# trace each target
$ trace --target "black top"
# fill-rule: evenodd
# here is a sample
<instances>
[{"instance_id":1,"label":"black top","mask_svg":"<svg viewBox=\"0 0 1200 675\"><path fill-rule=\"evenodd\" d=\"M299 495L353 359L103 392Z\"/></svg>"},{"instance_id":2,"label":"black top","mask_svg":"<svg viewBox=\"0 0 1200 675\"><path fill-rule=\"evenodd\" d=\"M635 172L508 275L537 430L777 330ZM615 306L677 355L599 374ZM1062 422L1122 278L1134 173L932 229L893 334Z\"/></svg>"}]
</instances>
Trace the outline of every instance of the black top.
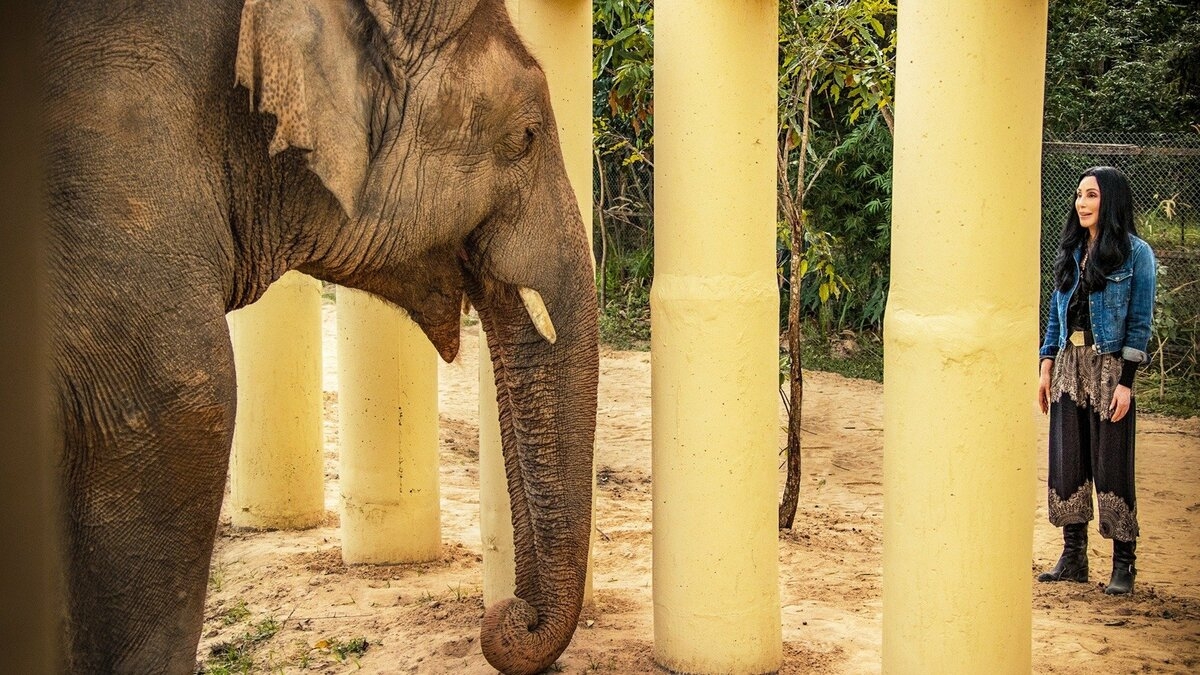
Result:
<instances>
[{"instance_id":1,"label":"black top","mask_svg":"<svg viewBox=\"0 0 1200 675\"><path fill-rule=\"evenodd\" d=\"M1087 330L1091 331L1090 316L1090 311L1088 299L1088 294L1083 288L1081 284L1072 297L1068 308L1067 317L1068 331Z\"/></svg>"},{"instance_id":2,"label":"black top","mask_svg":"<svg viewBox=\"0 0 1200 675\"><path fill-rule=\"evenodd\" d=\"M1091 330L1089 304L1088 300L1089 294L1081 283L1072 297L1068 309L1067 316L1068 330L1072 332L1080 330ZM1131 389L1138 363L1124 359L1119 384Z\"/></svg>"}]
</instances>

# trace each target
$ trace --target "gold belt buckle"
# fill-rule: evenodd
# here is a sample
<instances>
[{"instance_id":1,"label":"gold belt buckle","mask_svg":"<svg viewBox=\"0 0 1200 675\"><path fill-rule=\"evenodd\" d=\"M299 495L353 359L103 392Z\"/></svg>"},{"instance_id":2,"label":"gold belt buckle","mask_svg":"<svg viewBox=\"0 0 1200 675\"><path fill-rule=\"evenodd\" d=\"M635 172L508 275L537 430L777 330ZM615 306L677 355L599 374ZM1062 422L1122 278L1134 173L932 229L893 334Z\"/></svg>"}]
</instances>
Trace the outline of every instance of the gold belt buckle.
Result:
<instances>
[{"instance_id":1,"label":"gold belt buckle","mask_svg":"<svg viewBox=\"0 0 1200 675\"><path fill-rule=\"evenodd\" d=\"M1075 346L1080 347L1085 346L1086 342L1085 337L1085 333L1082 331L1075 331L1071 333L1069 338L1070 342Z\"/></svg>"}]
</instances>

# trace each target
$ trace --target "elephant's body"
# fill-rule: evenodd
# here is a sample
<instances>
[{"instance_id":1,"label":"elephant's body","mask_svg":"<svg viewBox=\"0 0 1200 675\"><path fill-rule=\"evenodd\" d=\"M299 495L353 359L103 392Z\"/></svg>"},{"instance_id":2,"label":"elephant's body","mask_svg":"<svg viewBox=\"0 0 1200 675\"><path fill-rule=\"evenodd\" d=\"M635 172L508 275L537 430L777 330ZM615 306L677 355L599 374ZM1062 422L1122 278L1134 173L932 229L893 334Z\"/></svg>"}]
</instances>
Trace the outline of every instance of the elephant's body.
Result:
<instances>
[{"instance_id":1,"label":"elephant's body","mask_svg":"<svg viewBox=\"0 0 1200 675\"><path fill-rule=\"evenodd\" d=\"M236 198L220 173L227 160L244 169L257 159L243 149L239 159L223 141L235 123L226 112L234 92L217 88L217 71L231 72L236 40L223 49L216 42L182 45L185 30L166 36L132 4L92 3L55 9L49 22L48 109L52 279L54 283L56 380L64 449L68 618L73 672L184 672L192 668L203 608L203 592L220 504L234 416L234 372L224 313L234 305L235 257L230 203ZM222 24L224 34L236 34L239 7L234 3L196 3ZM224 129L212 124L205 136L179 134L179 115L228 121ZM213 72L195 91L179 90L187 72Z\"/></svg>"},{"instance_id":2,"label":"elephant's body","mask_svg":"<svg viewBox=\"0 0 1200 675\"><path fill-rule=\"evenodd\" d=\"M181 3L172 0L58 3L48 11L46 51L48 168L57 399L62 446L67 631L70 672L192 673L211 553L223 491L234 418L234 370L225 314L255 300L290 268L373 292L408 310L447 359L457 350L457 312L464 290L479 309L497 352L508 461L528 470L545 461L570 463L571 481L517 478L514 508L518 539L527 538L518 594L548 617L575 620L575 572L562 573L550 589L538 565L579 566L587 544L586 497L595 406L595 313L587 255L553 133L519 120L519 131L478 129L480 118L503 103L486 82L463 81L469 95L446 95L463 76L456 58L501 59L515 47L481 35L502 16L499 2L446 3L436 9L403 2L358 4L313 0L233 0ZM516 295L517 286L538 289L560 330L557 346L538 340ZM321 62L305 83L287 85L296 63L277 64L281 48ZM321 85L335 89L349 82L348 101L315 111ZM541 234L550 231L540 250L518 253L522 237ZM543 652L527 665L496 663L504 671L525 672L548 658ZM431 37L455 46L454 53L428 52ZM414 41L414 25L449 31ZM551 662L566 644L560 627L554 629ZM526 140L522 153L507 153L514 132ZM490 104L454 114L452 101ZM547 396L584 409L581 415L556 406ZM360 158L336 144L347 133ZM551 508L529 511L526 498ZM528 96L545 101L544 79L539 89ZM524 257L551 261L541 270ZM421 58L400 60L406 46ZM309 116L292 108L298 95Z\"/></svg>"}]
</instances>

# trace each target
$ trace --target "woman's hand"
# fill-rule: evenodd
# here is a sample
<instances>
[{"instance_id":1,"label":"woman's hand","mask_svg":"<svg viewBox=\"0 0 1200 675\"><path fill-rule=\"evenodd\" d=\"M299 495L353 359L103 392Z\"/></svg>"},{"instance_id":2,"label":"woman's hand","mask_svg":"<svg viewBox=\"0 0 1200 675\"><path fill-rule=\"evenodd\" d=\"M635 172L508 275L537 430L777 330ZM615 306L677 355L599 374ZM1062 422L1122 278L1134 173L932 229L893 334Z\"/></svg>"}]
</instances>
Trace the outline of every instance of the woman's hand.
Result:
<instances>
[{"instance_id":1,"label":"woman's hand","mask_svg":"<svg viewBox=\"0 0 1200 675\"><path fill-rule=\"evenodd\" d=\"M1040 361L1040 375L1038 389L1038 403L1041 411L1044 415L1048 412L1050 403L1051 372L1055 360L1047 358Z\"/></svg>"},{"instance_id":2,"label":"woman's hand","mask_svg":"<svg viewBox=\"0 0 1200 675\"><path fill-rule=\"evenodd\" d=\"M1129 410L1131 398L1131 392L1130 388L1123 385L1118 385L1115 390L1109 408L1109 421L1114 423L1118 422L1125 417Z\"/></svg>"}]
</instances>

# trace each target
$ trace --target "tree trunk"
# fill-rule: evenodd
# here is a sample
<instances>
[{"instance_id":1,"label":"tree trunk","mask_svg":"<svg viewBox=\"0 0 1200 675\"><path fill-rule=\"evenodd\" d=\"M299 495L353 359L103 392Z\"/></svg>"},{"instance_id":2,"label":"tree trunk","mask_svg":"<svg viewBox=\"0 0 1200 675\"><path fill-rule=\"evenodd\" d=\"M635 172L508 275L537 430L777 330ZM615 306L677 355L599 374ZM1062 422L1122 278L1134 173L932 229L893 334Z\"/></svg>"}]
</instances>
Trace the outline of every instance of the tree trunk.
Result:
<instances>
[{"instance_id":1,"label":"tree trunk","mask_svg":"<svg viewBox=\"0 0 1200 675\"><path fill-rule=\"evenodd\" d=\"M601 313L605 312L607 301L607 256L608 240L604 213L606 193L606 185L603 165L599 153L595 151L594 155L596 162L600 191L595 213L601 236L601 246L599 263L597 267L599 274L599 301L598 306Z\"/></svg>"},{"instance_id":2,"label":"tree trunk","mask_svg":"<svg viewBox=\"0 0 1200 675\"><path fill-rule=\"evenodd\" d=\"M778 512L778 528L790 529L793 525L797 507L802 473L801 442L801 418L803 391L801 344L802 336L800 321L801 262L803 258L803 241L805 225L804 202L806 189L805 176L813 79L809 76L804 96L804 108L796 182L792 198L788 200L787 218L791 228L788 328L789 374L788 421L788 438L786 454L786 481ZM786 186L786 169L784 175Z\"/></svg>"},{"instance_id":3,"label":"tree trunk","mask_svg":"<svg viewBox=\"0 0 1200 675\"><path fill-rule=\"evenodd\" d=\"M803 211L793 226L791 251L792 261L790 278L788 324L789 377L788 436L786 455L786 483L779 507L778 526L782 529L790 529L793 525L797 507L802 471L801 446L801 417L803 393L802 360L800 346L802 337L800 327L800 260L802 255Z\"/></svg>"}]
</instances>

